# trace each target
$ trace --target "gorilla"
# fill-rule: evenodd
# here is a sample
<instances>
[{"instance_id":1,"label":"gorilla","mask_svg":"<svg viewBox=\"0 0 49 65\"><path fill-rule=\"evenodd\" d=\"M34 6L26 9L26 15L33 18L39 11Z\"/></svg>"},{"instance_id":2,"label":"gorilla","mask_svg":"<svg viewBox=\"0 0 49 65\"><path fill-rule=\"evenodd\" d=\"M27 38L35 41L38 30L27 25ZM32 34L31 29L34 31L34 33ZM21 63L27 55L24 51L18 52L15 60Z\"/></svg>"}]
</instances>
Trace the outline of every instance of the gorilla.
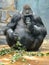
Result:
<instances>
[{"instance_id":1,"label":"gorilla","mask_svg":"<svg viewBox=\"0 0 49 65\"><path fill-rule=\"evenodd\" d=\"M33 12L30 6L29 5L25 5L23 8L22 13L19 13L19 12L14 15L11 20L7 25L4 31L4 35L6 35L6 39L9 46L12 47L13 46L14 47L15 46L17 41L19 40L20 43L24 46L25 46L26 49L30 51L30 50L37 51L40 47L47 33L47 31L40 17L37 17L33 15Z\"/></svg>"}]
</instances>

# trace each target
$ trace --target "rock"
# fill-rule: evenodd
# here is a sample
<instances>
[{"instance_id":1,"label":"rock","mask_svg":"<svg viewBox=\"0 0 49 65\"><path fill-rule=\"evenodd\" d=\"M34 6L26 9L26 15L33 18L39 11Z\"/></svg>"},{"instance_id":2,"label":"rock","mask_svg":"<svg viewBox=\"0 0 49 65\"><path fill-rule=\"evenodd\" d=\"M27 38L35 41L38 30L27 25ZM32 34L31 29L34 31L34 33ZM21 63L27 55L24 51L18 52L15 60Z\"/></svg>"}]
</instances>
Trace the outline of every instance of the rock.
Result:
<instances>
[{"instance_id":1,"label":"rock","mask_svg":"<svg viewBox=\"0 0 49 65\"><path fill-rule=\"evenodd\" d=\"M8 22L12 21L11 20L11 17L9 17L7 21Z\"/></svg>"},{"instance_id":2,"label":"rock","mask_svg":"<svg viewBox=\"0 0 49 65\"><path fill-rule=\"evenodd\" d=\"M6 21L7 16L7 12L6 11L2 11L2 15L1 19L2 23L5 19Z\"/></svg>"},{"instance_id":3,"label":"rock","mask_svg":"<svg viewBox=\"0 0 49 65\"><path fill-rule=\"evenodd\" d=\"M4 34L3 30L0 29L0 35L3 35Z\"/></svg>"},{"instance_id":4,"label":"rock","mask_svg":"<svg viewBox=\"0 0 49 65\"><path fill-rule=\"evenodd\" d=\"M14 1L12 0L13 1L9 0L0 0L0 8L5 8L10 7L11 3L12 5Z\"/></svg>"},{"instance_id":5,"label":"rock","mask_svg":"<svg viewBox=\"0 0 49 65\"><path fill-rule=\"evenodd\" d=\"M6 26L8 24L6 23L0 23L0 27Z\"/></svg>"},{"instance_id":6,"label":"rock","mask_svg":"<svg viewBox=\"0 0 49 65\"><path fill-rule=\"evenodd\" d=\"M2 12L1 10L0 13L0 21L1 23Z\"/></svg>"},{"instance_id":7,"label":"rock","mask_svg":"<svg viewBox=\"0 0 49 65\"><path fill-rule=\"evenodd\" d=\"M5 39L0 39L0 45L8 44L7 43Z\"/></svg>"},{"instance_id":8,"label":"rock","mask_svg":"<svg viewBox=\"0 0 49 65\"><path fill-rule=\"evenodd\" d=\"M3 31L5 28L7 24L5 23L0 23L0 35L3 35L4 32Z\"/></svg>"},{"instance_id":9,"label":"rock","mask_svg":"<svg viewBox=\"0 0 49 65\"><path fill-rule=\"evenodd\" d=\"M1 37L0 35L0 45L7 44L6 39L6 37L2 35Z\"/></svg>"},{"instance_id":10,"label":"rock","mask_svg":"<svg viewBox=\"0 0 49 65\"><path fill-rule=\"evenodd\" d=\"M15 9L14 11L10 10L9 12L8 10L8 13L11 17L17 13L17 11Z\"/></svg>"}]
</instances>

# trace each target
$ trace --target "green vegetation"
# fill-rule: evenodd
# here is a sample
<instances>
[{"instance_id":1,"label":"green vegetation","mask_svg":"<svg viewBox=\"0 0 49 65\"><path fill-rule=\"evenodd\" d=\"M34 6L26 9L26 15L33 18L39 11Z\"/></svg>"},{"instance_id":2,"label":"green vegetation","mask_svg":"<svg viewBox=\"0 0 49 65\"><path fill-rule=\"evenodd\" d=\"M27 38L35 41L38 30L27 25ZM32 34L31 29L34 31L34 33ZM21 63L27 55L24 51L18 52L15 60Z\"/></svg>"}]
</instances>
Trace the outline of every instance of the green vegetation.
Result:
<instances>
[{"instance_id":1,"label":"green vegetation","mask_svg":"<svg viewBox=\"0 0 49 65\"><path fill-rule=\"evenodd\" d=\"M2 56L6 54L8 54L14 51L12 50L14 49L7 49L3 48L0 52L0 56Z\"/></svg>"},{"instance_id":2,"label":"green vegetation","mask_svg":"<svg viewBox=\"0 0 49 65\"><path fill-rule=\"evenodd\" d=\"M22 52L20 51L17 52L16 50L16 53L12 56L11 61L13 63L21 59L22 62L25 62L27 60L23 58L23 50Z\"/></svg>"},{"instance_id":3,"label":"green vegetation","mask_svg":"<svg viewBox=\"0 0 49 65\"><path fill-rule=\"evenodd\" d=\"M18 50L26 50L26 48L18 41L17 40L16 47Z\"/></svg>"},{"instance_id":4,"label":"green vegetation","mask_svg":"<svg viewBox=\"0 0 49 65\"><path fill-rule=\"evenodd\" d=\"M2 56L8 54L13 54L11 53L15 54L14 53L17 55L18 54L22 56L24 55L31 56L49 56L49 52L45 53L46 54L39 52L34 52L36 53L32 52L28 52L23 49L16 50L18 49L14 50L13 48L7 49L3 48L0 52L0 56Z\"/></svg>"},{"instance_id":5,"label":"green vegetation","mask_svg":"<svg viewBox=\"0 0 49 65\"><path fill-rule=\"evenodd\" d=\"M39 56L37 57L49 56L49 52L45 53L37 52L30 52L26 51L25 47L23 47L21 43L18 41L16 44L17 49L16 50L13 48L7 49L3 48L0 52L0 56L6 55L7 54L11 54L12 55L11 62L13 63L18 60L21 59L22 62L25 62L27 60L23 58L24 55L29 56ZM0 62L0 65L4 65L4 64Z\"/></svg>"},{"instance_id":6,"label":"green vegetation","mask_svg":"<svg viewBox=\"0 0 49 65\"><path fill-rule=\"evenodd\" d=\"M11 61L12 63L20 59L21 58L23 57L18 53L16 54L14 54L11 59Z\"/></svg>"},{"instance_id":7,"label":"green vegetation","mask_svg":"<svg viewBox=\"0 0 49 65\"><path fill-rule=\"evenodd\" d=\"M0 65L4 65L1 61L0 64Z\"/></svg>"},{"instance_id":8,"label":"green vegetation","mask_svg":"<svg viewBox=\"0 0 49 65\"><path fill-rule=\"evenodd\" d=\"M49 52L45 54L47 55L45 56L49 56Z\"/></svg>"},{"instance_id":9,"label":"green vegetation","mask_svg":"<svg viewBox=\"0 0 49 65\"><path fill-rule=\"evenodd\" d=\"M39 53L39 51L36 55L38 56L42 56L41 57L45 55L43 53Z\"/></svg>"}]
</instances>

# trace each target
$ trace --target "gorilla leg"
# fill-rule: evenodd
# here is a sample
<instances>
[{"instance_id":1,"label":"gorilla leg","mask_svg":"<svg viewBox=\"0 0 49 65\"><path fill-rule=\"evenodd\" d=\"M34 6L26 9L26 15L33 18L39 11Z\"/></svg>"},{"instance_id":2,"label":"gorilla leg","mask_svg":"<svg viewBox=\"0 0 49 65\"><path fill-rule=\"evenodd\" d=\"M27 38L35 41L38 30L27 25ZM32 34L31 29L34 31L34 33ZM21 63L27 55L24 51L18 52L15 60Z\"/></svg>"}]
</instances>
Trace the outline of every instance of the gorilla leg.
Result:
<instances>
[{"instance_id":1,"label":"gorilla leg","mask_svg":"<svg viewBox=\"0 0 49 65\"><path fill-rule=\"evenodd\" d=\"M33 51L37 51L41 45L43 41L44 37L41 35L39 35L39 36L35 38L34 43Z\"/></svg>"},{"instance_id":2,"label":"gorilla leg","mask_svg":"<svg viewBox=\"0 0 49 65\"><path fill-rule=\"evenodd\" d=\"M25 50L29 51L33 49L31 48L34 42L34 38L31 36L26 36L28 35L24 36L25 37L21 38L20 43L27 49Z\"/></svg>"},{"instance_id":3,"label":"gorilla leg","mask_svg":"<svg viewBox=\"0 0 49 65\"><path fill-rule=\"evenodd\" d=\"M16 42L13 38L12 40L9 36L6 36L6 38L7 42L10 47L15 47Z\"/></svg>"}]
</instances>

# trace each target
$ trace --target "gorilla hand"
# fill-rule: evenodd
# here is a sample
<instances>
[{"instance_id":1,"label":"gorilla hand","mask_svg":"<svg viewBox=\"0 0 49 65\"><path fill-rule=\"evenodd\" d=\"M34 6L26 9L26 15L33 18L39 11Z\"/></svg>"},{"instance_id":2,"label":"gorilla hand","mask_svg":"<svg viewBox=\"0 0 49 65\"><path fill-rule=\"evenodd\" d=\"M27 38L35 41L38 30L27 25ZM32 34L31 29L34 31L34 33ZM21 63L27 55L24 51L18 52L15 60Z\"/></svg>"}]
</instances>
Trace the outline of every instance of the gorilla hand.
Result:
<instances>
[{"instance_id":1,"label":"gorilla hand","mask_svg":"<svg viewBox=\"0 0 49 65\"><path fill-rule=\"evenodd\" d=\"M12 29L8 29L7 31L7 35L12 41L13 39L16 40L18 36L14 33Z\"/></svg>"},{"instance_id":2,"label":"gorilla hand","mask_svg":"<svg viewBox=\"0 0 49 65\"><path fill-rule=\"evenodd\" d=\"M28 23L27 24L27 28L31 31L33 32L34 28L34 24L33 26L32 22Z\"/></svg>"},{"instance_id":3,"label":"gorilla hand","mask_svg":"<svg viewBox=\"0 0 49 65\"><path fill-rule=\"evenodd\" d=\"M13 36L15 41L18 40L18 34L17 33L13 33Z\"/></svg>"}]
</instances>

